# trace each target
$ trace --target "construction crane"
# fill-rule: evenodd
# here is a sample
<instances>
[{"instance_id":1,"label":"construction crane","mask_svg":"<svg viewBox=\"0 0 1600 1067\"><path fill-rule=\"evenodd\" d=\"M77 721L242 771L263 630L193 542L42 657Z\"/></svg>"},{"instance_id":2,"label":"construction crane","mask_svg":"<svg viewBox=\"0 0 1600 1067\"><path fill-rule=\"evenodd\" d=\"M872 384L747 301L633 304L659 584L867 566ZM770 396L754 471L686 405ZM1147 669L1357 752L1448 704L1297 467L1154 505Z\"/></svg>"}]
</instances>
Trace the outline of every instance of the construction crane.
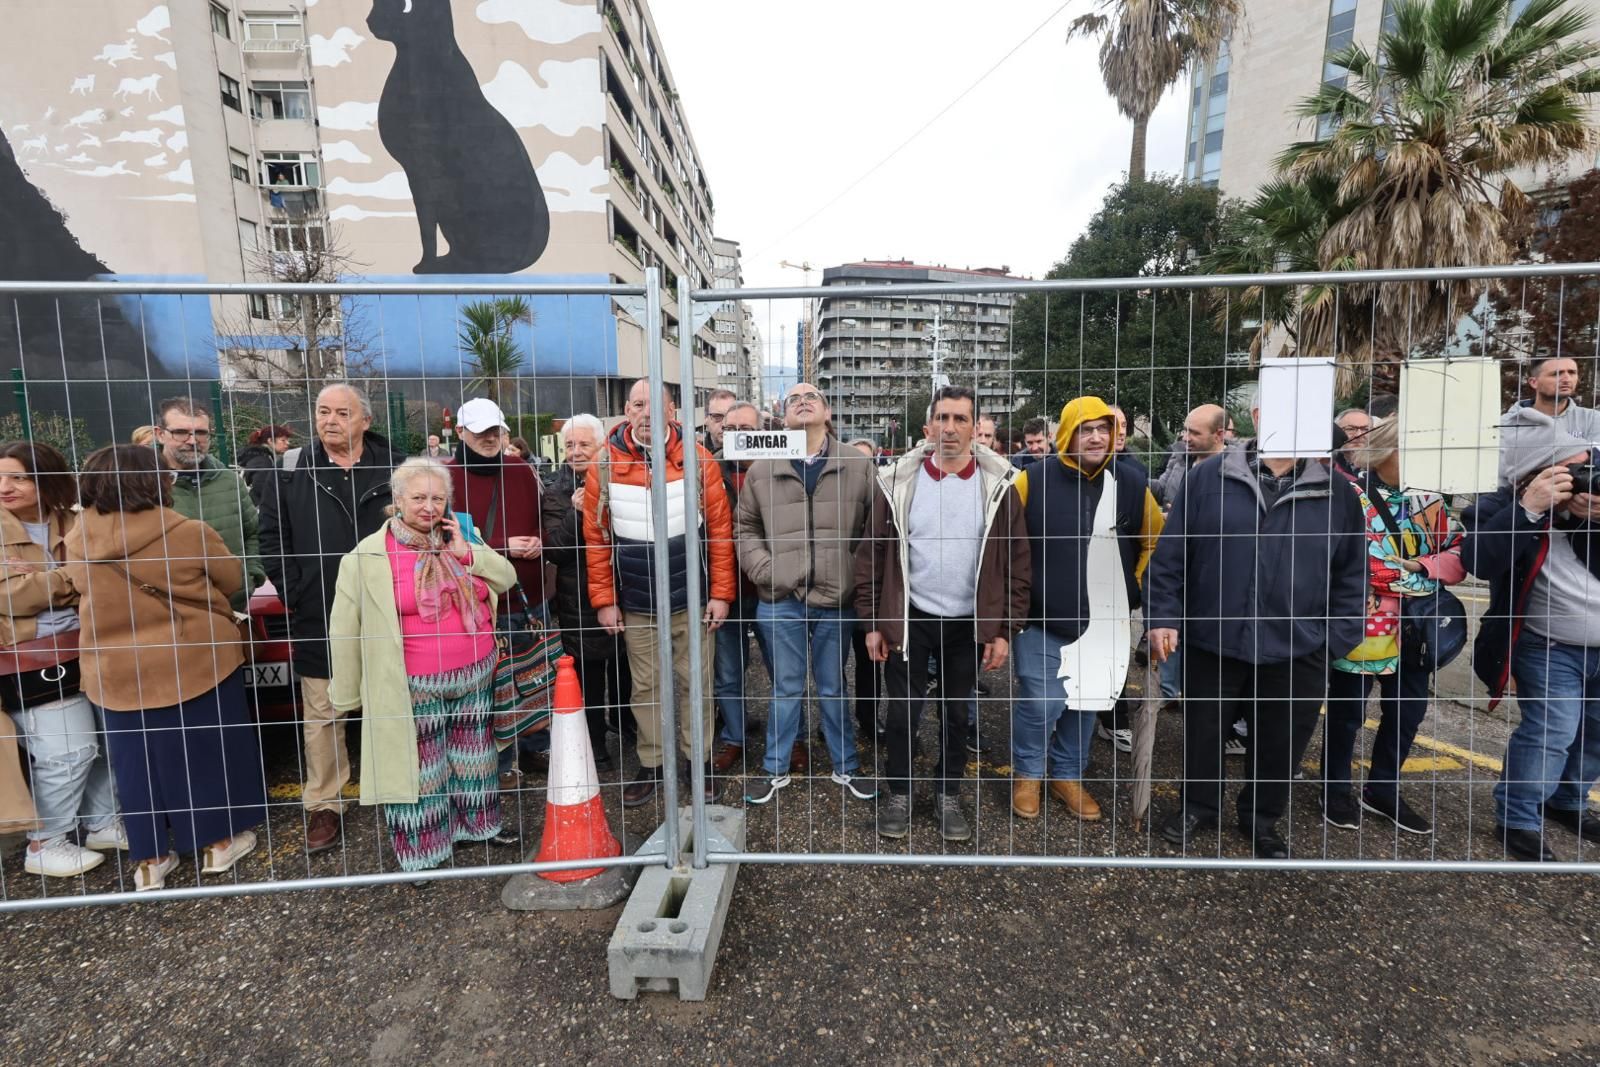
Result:
<instances>
[{"instance_id":1,"label":"construction crane","mask_svg":"<svg viewBox=\"0 0 1600 1067\"><path fill-rule=\"evenodd\" d=\"M799 376L801 381L814 382L813 371L813 335L812 310L813 301L806 299L803 304L802 347L802 356ZM805 286L809 288L809 275L815 269L809 262L795 263L785 260L778 263L781 268L802 270Z\"/></svg>"}]
</instances>

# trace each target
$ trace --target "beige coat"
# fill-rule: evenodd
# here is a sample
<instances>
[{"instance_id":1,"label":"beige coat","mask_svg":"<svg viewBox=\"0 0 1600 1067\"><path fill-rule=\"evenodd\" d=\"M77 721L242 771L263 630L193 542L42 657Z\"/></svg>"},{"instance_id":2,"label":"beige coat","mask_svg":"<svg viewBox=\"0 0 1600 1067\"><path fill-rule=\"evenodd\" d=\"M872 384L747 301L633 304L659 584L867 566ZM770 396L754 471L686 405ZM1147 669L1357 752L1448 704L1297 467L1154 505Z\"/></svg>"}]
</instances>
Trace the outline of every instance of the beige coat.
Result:
<instances>
[{"instance_id":1,"label":"beige coat","mask_svg":"<svg viewBox=\"0 0 1600 1067\"><path fill-rule=\"evenodd\" d=\"M361 541L341 561L329 625L331 665L329 700L337 711L362 710L360 804L416 803L419 793L419 757L398 612L394 597L394 577L386 546L387 524ZM497 596L515 584L517 577L513 564L493 549L474 543L470 573L483 579L491 589L490 608L492 614Z\"/></svg>"},{"instance_id":2,"label":"beige coat","mask_svg":"<svg viewBox=\"0 0 1600 1067\"><path fill-rule=\"evenodd\" d=\"M215 530L200 520L188 519L165 507L136 512L103 513L93 508L85 510L66 539L65 572L79 595L80 657L83 691L93 703L108 710L128 711L169 707L208 693L237 671L244 661L239 629L228 600L243 585L244 571ZM120 563L134 579L171 595L171 600L145 592L107 564Z\"/></svg>"},{"instance_id":3,"label":"beige coat","mask_svg":"<svg viewBox=\"0 0 1600 1067\"><path fill-rule=\"evenodd\" d=\"M735 526L739 562L761 600L771 603L794 597L818 608L851 607L855 584L853 557L864 534L875 492L874 463L831 437L814 493L808 498L803 481L789 460L758 461L751 465L739 494Z\"/></svg>"},{"instance_id":4,"label":"beige coat","mask_svg":"<svg viewBox=\"0 0 1600 1067\"><path fill-rule=\"evenodd\" d=\"M7 566L7 561L15 559L31 565L42 565L62 557L65 536L74 521L70 513L51 516L50 551L32 542L21 522L10 512L0 507L0 646L11 646L37 638L36 616L51 607L64 608L76 604L77 596L64 569L39 570L19 569Z\"/></svg>"}]
</instances>

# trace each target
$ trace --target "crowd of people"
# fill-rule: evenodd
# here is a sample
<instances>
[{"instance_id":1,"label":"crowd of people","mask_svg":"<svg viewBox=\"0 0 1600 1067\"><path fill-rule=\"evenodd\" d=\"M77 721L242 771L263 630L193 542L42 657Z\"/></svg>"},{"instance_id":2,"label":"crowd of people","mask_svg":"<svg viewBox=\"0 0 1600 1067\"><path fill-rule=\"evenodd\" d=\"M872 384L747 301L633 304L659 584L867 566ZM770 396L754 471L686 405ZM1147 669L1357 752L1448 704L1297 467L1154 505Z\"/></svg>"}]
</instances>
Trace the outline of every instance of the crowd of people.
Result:
<instances>
[{"instance_id":1,"label":"crowd of people","mask_svg":"<svg viewBox=\"0 0 1600 1067\"><path fill-rule=\"evenodd\" d=\"M336 382L317 395L305 444L285 425L260 428L234 469L215 458L210 410L185 396L162 402L146 442L99 449L76 470L48 444L0 445L0 698L27 766L0 750L0 822L27 827L26 871L73 878L125 850L136 890L159 888L185 853L206 873L224 874L254 850L267 811L260 741L243 683L249 595L268 580L286 608L302 716L304 848L308 855L340 846L352 773L347 721L360 716L359 803L381 806L390 849L404 871L438 866L460 843L519 844L499 798L542 758L554 655L573 657L598 770L625 765L623 806L650 804L668 772L694 781L693 714L715 745L700 776L708 801L738 776L748 805L769 805L813 765L813 726L845 803L868 802L883 838L909 834L923 712L938 720L928 780L938 834L955 843L974 833L961 794L986 672L1010 669L1011 812L1033 821L1052 800L1084 823L1105 817L1088 772L1095 739L1130 748L1123 708L1131 661L1147 655L1183 728L1181 797L1159 829L1173 847L1215 851L1233 753L1236 826L1257 857L1290 855L1280 828L1306 748L1322 730L1321 813L1330 827L1357 828L1367 816L1420 836L1433 827L1403 796L1401 768L1427 713L1435 674L1464 644L1467 620L1447 588L1476 574L1492 592L1471 656L1495 701L1514 679L1520 715L1494 796L1495 835L1507 856L1553 860L1548 822L1600 842L1586 794L1600 776L1600 466L1600 413L1578 405L1575 361L1540 359L1501 428L1499 487L1456 514L1446 496L1405 485L1397 404L1386 396L1336 415L1332 457L1295 459L1264 452L1217 403L1194 408L1172 453L1150 468L1129 450L1127 414L1092 394L1009 432L959 384L933 391L921 442L898 456L836 436L827 397L807 381L785 391L782 420L805 439L802 459L754 461L726 454L727 432L760 428L762 410L725 389L709 395L702 434L681 423L673 395L635 382L614 426L582 413L561 422L561 465L543 475L493 399L472 398L458 409L459 441L407 459L372 429L371 403L359 386ZM1358 741L1374 689L1380 713L1363 783L1354 780ZM753 715L748 668L758 659L772 682L764 724ZM681 710L676 737L665 737L658 705L670 685ZM666 501L654 499L651 445L661 447ZM670 620L672 659L660 659L657 626ZM690 572L700 573L701 603L688 599ZM688 703L694 672L709 700Z\"/></svg>"}]
</instances>

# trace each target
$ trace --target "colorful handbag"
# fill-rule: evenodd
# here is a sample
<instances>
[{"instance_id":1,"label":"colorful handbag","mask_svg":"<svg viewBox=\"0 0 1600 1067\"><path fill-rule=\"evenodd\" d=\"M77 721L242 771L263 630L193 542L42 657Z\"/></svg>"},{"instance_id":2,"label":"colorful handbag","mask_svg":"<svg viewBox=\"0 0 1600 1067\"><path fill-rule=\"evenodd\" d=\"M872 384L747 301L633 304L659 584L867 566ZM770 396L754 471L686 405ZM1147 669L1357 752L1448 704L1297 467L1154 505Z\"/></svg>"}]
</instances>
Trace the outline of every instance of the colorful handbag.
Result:
<instances>
[{"instance_id":1,"label":"colorful handbag","mask_svg":"<svg viewBox=\"0 0 1600 1067\"><path fill-rule=\"evenodd\" d=\"M548 728L550 719L557 660L564 654L559 628L532 613L519 583L512 591L520 601L519 609L507 616L508 628L496 634L497 658L493 676L493 731L497 743L503 745L522 735Z\"/></svg>"}]
</instances>

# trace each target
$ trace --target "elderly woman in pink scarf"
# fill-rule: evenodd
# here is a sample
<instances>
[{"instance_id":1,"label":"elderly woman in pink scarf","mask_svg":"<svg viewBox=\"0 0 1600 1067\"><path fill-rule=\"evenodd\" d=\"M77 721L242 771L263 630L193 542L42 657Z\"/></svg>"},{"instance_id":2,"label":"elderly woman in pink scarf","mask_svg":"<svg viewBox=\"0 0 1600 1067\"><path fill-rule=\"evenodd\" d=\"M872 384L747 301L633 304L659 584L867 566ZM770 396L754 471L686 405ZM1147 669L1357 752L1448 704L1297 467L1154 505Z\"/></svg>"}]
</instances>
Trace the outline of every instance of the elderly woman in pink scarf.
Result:
<instances>
[{"instance_id":1,"label":"elderly woman in pink scarf","mask_svg":"<svg viewBox=\"0 0 1600 1067\"><path fill-rule=\"evenodd\" d=\"M330 701L340 711L362 709L363 739L360 784L362 805L381 804L399 866L408 871L432 868L448 858L456 842L491 840L501 831L495 746L491 730L492 680L497 653L494 635L495 599L517 580L511 562L467 535L450 509L451 476L437 460L419 457L399 465L392 478L393 515L386 525L364 540L342 561L329 626L331 653Z\"/></svg>"}]
</instances>

